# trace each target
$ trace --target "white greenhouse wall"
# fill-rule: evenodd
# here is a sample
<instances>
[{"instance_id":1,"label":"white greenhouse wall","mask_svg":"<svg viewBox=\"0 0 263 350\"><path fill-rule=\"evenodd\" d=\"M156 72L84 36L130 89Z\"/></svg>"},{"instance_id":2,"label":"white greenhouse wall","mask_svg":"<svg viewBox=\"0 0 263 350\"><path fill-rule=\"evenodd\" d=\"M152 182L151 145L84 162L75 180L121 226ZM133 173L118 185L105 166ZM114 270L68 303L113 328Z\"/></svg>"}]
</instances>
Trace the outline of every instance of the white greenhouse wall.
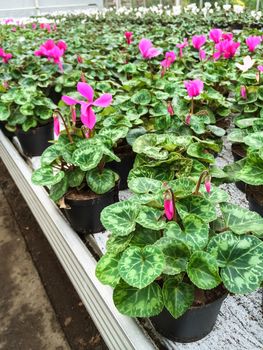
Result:
<instances>
[{"instance_id":1,"label":"white greenhouse wall","mask_svg":"<svg viewBox=\"0 0 263 350\"><path fill-rule=\"evenodd\" d=\"M0 0L0 18L19 17L24 17L34 15L40 15L44 13L56 11L70 11L82 9L95 8L103 8L103 0L40 0Z\"/></svg>"}]
</instances>

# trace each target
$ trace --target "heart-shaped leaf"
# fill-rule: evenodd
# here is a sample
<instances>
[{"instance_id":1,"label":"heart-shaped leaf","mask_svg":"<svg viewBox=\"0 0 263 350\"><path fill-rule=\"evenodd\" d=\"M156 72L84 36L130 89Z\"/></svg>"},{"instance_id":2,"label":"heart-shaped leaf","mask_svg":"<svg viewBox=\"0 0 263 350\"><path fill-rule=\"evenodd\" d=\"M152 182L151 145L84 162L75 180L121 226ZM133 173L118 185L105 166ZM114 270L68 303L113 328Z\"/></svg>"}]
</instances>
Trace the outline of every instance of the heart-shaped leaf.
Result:
<instances>
[{"instance_id":1,"label":"heart-shaped leaf","mask_svg":"<svg viewBox=\"0 0 263 350\"><path fill-rule=\"evenodd\" d=\"M104 256L102 256L96 266L96 276L100 281L101 283L109 285L113 287L114 287L119 283L120 279L119 271L118 269L118 265L121 255L122 254L110 253L107 252Z\"/></svg>"},{"instance_id":2,"label":"heart-shaped leaf","mask_svg":"<svg viewBox=\"0 0 263 350\"><path fill-rule=\"evenodd\" d=\"M161 210L145 206L141 206L141 208L138 217L136 218L136 222L142 226L149 229L156 230L160 230L164 228L166 224L166 223L163 218L163 210Z\"/></svg>"},{"instance_id":3,"label":"heart-shaped leaf","mask_svg":"<svg viewBox=\"0 0 263 350\"><path fill-rule=\"evenodd\" d=\"M123 254L119 262L119 272L124 281L130 285L137 288L141 289L145 287L154 281L163 271L165 264L164 256L161 251L157 247L151 246L147 246L143 248L132 246L123 252Z\"/></svg>"},{"instance_id":4,"label":"heart-shaped leaf","mask_svg":"<svg viewBox=\"0 0 263 350\"><path fill-rule=\"evenodd\" d=\"M162 188L162 183L161 181L148 178L144 177L139 177L130 180L128 185L131 190L135 193L141 194L154 193Z\"/></svg>"},{"instance_id":5,"label":"heart-shaped leaf","mask_svg":"<svg viewBox=\"0 0 263 350\"><path fill-rule=\"evenodd\" d=\"M66 174L62 171L54 172L52 167L48 166L44 166L46 167L42 167L34 171L32 175L32 182L37 185L47 186L52 185L53 185L60 182L63 178L65 175Z\"/></svg>"},{"instance_id":6,"label":"heart-shaped leaf","mask_svg":"<svg viewBox=\"0 0 263 350\"><path fill-rule=\"evenodd\" d=\"M188 277L190 278L191 282L201 289L212 289L219 285L221 281L219 274L217 261L216 261L215 257L206 252L202 251L195 251L191 256L187 268Z\"/></svg>"},{"instance_id":7,"label":"heart-shaped leaf","mask_svg":"<svg viewBox=\"0 0 263 350\"><path fill-rule=\"evenodd\" d=\"M55 144L51 146L50 146L42 153L41 158L41 165L43 166L48 165L50 164L60 156L62 152L63 146L59 144Z\"/></svg>"},{"instance_id":8,"label":"heart-shaped leaf","mask_svg":"<svg viewBox=\"0 0 263 350\"><path fill-rule=\"evenodd\" d=\"M193 195L186 198L181 199L176 203L176 207L180 216L183 220L188 214L194 214L199 217L205 222L208 223L216 219L217 217L216 211L214 206L211 206L211 202L205 198L201 196L197 195Z\"/></svg>"},{"instance_id":9,"label":"heart-shaped leaf","mask_svg":"<svg viewBox=\"0 0 263 350\"><path fill-rule=\"evenodd\" d=\"M123 282L116 286L113 293L113 297L114 303L116 307L121 313L130 317L149 317L157 315L162 311L164 305L163 302L162 292L161 289L157 283L153 283L146 287L142 289L138 289L128 285Z\"/></svg>"},{"instance_id":10,"label":"heart-shaped leaf","mask_svg":"<svg viewBox=\"0 0 263 350\"><path fill-rule=\"evenodd\" d=\"M115 172L110 169L105 168L101 171L97 168L91 170L86 173L86 179L87 183L91 190L97 194L103 194L109 191L115 186L116 182L116 178L118 178L118 176Z\"/></svg>"},{"instance_id":11,"label":"heart-shaped leaf","mask_svg":"<svg viewBox=\"0 0 263 350\"><path fill-rule=\"evenodd\" d=\"M50 198L55 202L59 201L65 194L67 192L68 188L68 181L67 176L64 176L61 180L61 181L51 186L49 194Z\"/></svg>"}]
</instances>

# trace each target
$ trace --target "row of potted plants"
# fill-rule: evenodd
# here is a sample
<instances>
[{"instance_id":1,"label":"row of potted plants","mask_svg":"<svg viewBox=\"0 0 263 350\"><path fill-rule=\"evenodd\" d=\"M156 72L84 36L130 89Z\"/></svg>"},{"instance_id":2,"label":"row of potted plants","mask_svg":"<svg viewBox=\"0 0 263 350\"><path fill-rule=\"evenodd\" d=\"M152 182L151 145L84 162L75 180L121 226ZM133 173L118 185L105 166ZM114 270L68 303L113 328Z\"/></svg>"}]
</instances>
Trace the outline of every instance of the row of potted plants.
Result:
<instances>
[{"instance_id":1,"label":"row of potted plants","mask_svg":"<svg viewBox=\"0 0 263 350\"><path fill-rule=\"evenodd\" d=\"M96 274L100 281L114 288L113 298L118 311L132 317L150 317L157 330L166 337L183 342L193 341L203 337L211 331L222 303L228 293L246 294L259 288L263 279L263 220L260 215L229 203L228 195L211 182L217 183L242 181L252 186L262 186L262 88L262 32L242 32L236 41L232 34L218 29L209 30L209 20L202 23L209 33L197 35L183 40L181 35L187 31L184 26L172 29L156 23L150 34L152 41L140 35L150 28L147 20L138 28L140 22L114 16L105 21L101 18L70 17L54 26L35 28L18 26L14 32L8 24L0 29L14 44L12 56L0 68L5 75L1 92L0 118L11 132L15 130L26 155L41 155L41 166L33 173L32 182L47 188L51 197L61 208L75 230L82 235L99 232L106 228L111 234L107 244L107 252L98 262ZM233 117L236 128L228 136L230 142L239 143L246 152L242 159L221 169L215 166L215 159L222 147L222 139ZM31 145L41 145L38 130L48 129L43 146L39 150L27 148L30 132L36 137ZM119 202L118 191L128 185L133 194L128 200ZM53 128L57 139L47 148ZM91 36L103 25L101 36ZM128 23L134 32L124 32ZM26 132L25 144L20 136ZM260 193L256 188L252 187L253 193ZM172 51L163 52L159 47Z\"/></svg>"}]
</instances>

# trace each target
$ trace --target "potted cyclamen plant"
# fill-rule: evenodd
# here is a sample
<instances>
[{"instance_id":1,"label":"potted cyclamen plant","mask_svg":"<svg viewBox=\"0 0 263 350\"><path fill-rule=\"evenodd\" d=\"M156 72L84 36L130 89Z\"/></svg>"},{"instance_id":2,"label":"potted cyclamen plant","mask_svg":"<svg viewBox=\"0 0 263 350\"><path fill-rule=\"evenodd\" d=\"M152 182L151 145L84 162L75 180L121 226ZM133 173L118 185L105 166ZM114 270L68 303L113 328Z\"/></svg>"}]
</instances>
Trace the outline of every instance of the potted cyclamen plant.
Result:
<instances>
[{"instance_id":1,"label":"potted cyclamen plant","mask_svg":"<svg viewBox=\"0 0 263 350\"><path fill-rule=\"evenodd\" d=\"M110 104L112 99L110 94L104 94L96 100L90 103L74 100L67 96L63 96L63 100L67 103L71 105L71 119L62 115L59 111L55 111L54 116L54 128L57 135L58 139L54 144L44 151L41 157L41 167L33 172L32 179L33 184L47 186L49 189L49 194L51 199L60 205L73 228L80 234L90 233L94 233L102 231L103 227L100 221L100 213L103 208L117 201L118 201L118 187L119 177L117 173L105 167L106 162L121 160L113 153L113 146L118 139L119 133L113 131L109 133L94 134L93 128L96 122L96 117L91 106L106 106ZM78 83L78 91L88 98L93 101L93 89L88 84L82 83ZM76 126L76 111L74 105L81 102L81 120L83 124L80 128ZM63 122L65 130L60 131L59 117Z\"/></svg>"},{"instance_id":2,"label":"potted cyclamen plant","mask_svg":"<svg viewBox=\"0 0 263 350\"><path fill-rule=\"evenodd\" d=\"M157 331L166 337L181 342L191 342L203 338L212 330L222 303L228 293L247 294L259 288L263 278L263 242L258 238L263 236L263 219L257 214L233 204L229 204L227 193L211 184L208 172L203 171L197 182L184 177L164 183L160 181L147 178L137 178L129 181L129 187L135 194L129 199L109 206L102 211L101 220L105 228L111 232L107 244L107 252L98 262L95 275L104 284L114 287L113 298L116 307L121 313L131 317L150 317ZM205 186L201 185L204 180Z\"/></svg>"}]
</instances>

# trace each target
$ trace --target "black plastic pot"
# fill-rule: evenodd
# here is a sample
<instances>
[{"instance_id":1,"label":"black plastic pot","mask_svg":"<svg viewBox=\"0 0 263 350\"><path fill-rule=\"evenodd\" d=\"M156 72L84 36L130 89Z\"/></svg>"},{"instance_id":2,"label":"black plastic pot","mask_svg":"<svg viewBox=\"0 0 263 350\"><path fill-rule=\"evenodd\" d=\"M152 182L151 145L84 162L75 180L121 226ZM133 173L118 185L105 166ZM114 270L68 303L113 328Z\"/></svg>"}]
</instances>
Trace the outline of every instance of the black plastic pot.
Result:
<instances>
[{"instance_id":1,"label":"black plastic pot","mask_svg":"<svg viewBox=\"0 0 263 350\"><path fill-rule=\"evenodd\" d=\"M120 190L124 190L128 188L127 180L129 172L133 167L134 162L135 158L135 155L132 151L130 154L123 155L119 155L120 159L121 157L121 162L119 162L113 161L106 164L106 167L109 168L119 174L120 178L120 184L119 188Z\"/></svg>"},{"instance_id":2,"label":"black plastic pot","mask_svg":"<svg viewBox=\"0 0 263 350\"><path fill-rule=\"evenodd\" d=\"M53 127L53 123L49 123L44 125L29 129L26 133L21 129L16 130L16 135L19 141L22 148L24 154L31 157L34 156L41 156L41 155L45 149L51 145L48 141L53 140L54 138Z\"/></svg>"},{"instance_id":3,"label":"black plastic pot","mask_svg":"<svg viewBox=\"0 0 263 350\"><path fill-rule=\"evenodd\" d=\"M150 318L152 323L157 331L162 335L167 338L177 342L183 343L187 343L197 341L203 338L211 332L214 326L222 304L227 295L227 293L220 298L211 303L198 307L193 307L189 309L186 313L177 319L176 319L165 309L157 316Z\"/></svg>"},{"instance_id":4,"label":"black plastic pot","mask_svg":"<svg viewBox=\"0 0 263 350\"><path fill-rule=\"evenodd\" d=\"M82 234L91 234L100 232L104 230L104 228L100 220L100 215L102 210L109 205L119 201L118 192L118 186L116 185L113 189L106 193L101 195L97 195L95 198L82 200L74 200L65 198L65 204L71 208L69 209L63 209L63 212L70 223L72 227L77 233Z\"/></svg>"},{"instance_id":5,"label":"black plastic pot","mask_svg":"<svg viewBox=\"0 0 263 350\"><path fill-rule=\"evenodd\" d=\"M1 121L0 122L0 128L3 133L8 139L12 140L13 136L14 138L14 133L10 131L5 128L5 122Z\"/></svg>"},{"instance_id":6,"label":"black plastic pot","mask_svg":"<svg viewBox=\"0 0 263 350\"><path fill-rule=\"evenodd\" d=\"M254 211L261 215L263 218L263 192L262 188L263 186L252 186L248 185L246 189L246 196L249 203L249 209L252 211Z\"/></svg>"}]
</instances>

